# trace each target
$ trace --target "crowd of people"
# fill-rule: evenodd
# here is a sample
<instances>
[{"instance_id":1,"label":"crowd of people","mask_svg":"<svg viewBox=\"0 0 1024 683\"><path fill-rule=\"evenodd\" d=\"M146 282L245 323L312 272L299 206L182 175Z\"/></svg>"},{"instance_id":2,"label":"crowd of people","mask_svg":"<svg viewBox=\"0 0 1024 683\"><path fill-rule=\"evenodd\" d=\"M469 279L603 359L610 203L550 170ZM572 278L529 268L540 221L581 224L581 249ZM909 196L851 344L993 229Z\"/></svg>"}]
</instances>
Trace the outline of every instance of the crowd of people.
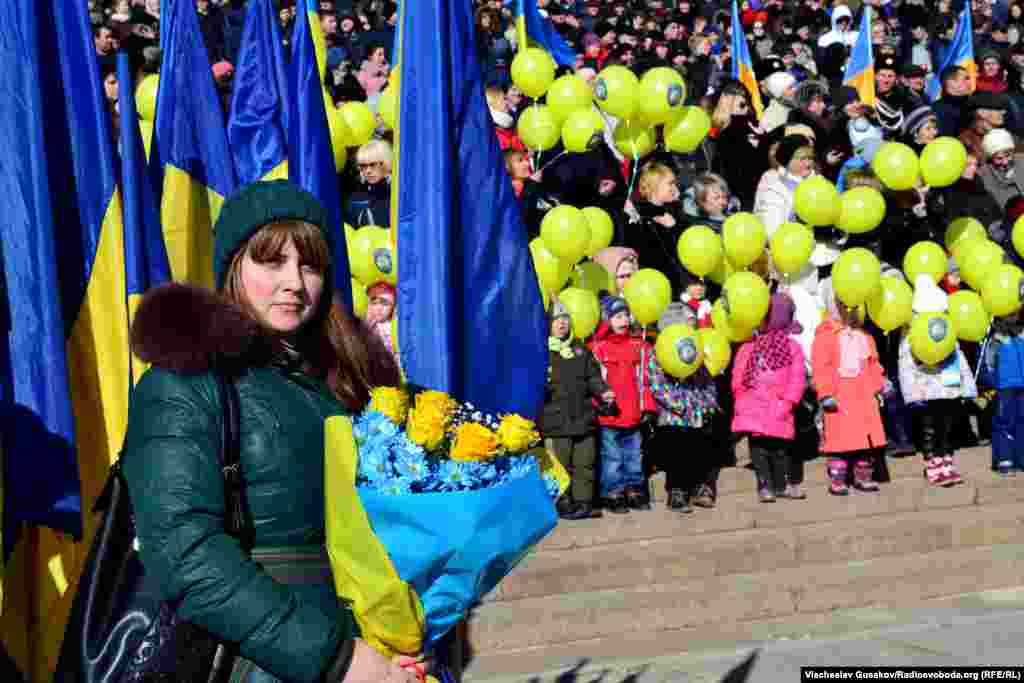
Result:
<instances>
[{"instance_id":1,"label":"crowd of people","mask_svg":"<svg viewBox=\"0 0 1024 683\"><path fill-rule=\"evenodd\" d=\"M552 294L548 392L540 423L548 445L572 473L572 489L558 502L562 518L578 519L651 507L646 479L655 469L666 471L669 508L715 507L719 468L734 465L737 439L748 436L761 501L801 498L805 463L824 455L831 493L872 492L888 479L886 457L918 455L927 482L946 487L960 482L956 449L993 441L992 468L1005 476L1024 469L1024 452L1014 448L1020 400L999 349L1013 347L1020 328L1015 314L995 321L985 344L962 343L938 368L917 361L900 331L884 335L863 313L847 307L833 294L829 272L843 248L867 247L883 262L883 273L900 276L906 250L923 239L943 244L947 225L966 216L977 220L1013 261L1021 262L1011 242L1012 225L1024 211L1024 170L1016 143L1024 127L1024 4L1016 0L971 0L977 75L947 60L964 0L750 0L737 4L763 104L761 112L747 87L732 78L732 3L724 0L537 0L540 11L577 55L575 63L559 67L558 74L573 73L591 85L606 66L623 65L638 74L658 65L676 69L685 80L687 104L705 109L713 127L694 153L668 152L663 144L639 160L616 148L613 130L622 122L602 111L605 129L583 153L569 153L559 145L540 154L525 147L517 132L518 115L533 103L512 81L511 66L518 47L513 2L475 0L476 43L491 117L530 238L537 237L545 211L560 204L601 207L616 223L613 244L593 258L610 276L602 298L603 321L591 339L573 340L568 312ZM652 343L657 331L637 325L621 292L632 273L653 267L670 279L673 301L657 325L662 329L680 322L707 328L720 286L690 274L675 255L681 232L699 224L720 233L728 217L743 210L759 217L769 236L795 217L795 187L816 174L844 189L867 185L885 193L884 223L866 234L850 235L829 227L817 228L809 265L797 278L782 278L766 255L751 267L772 285L771 309L753 339L733 346L733 363L717 378L703 370L681 381L660 368ZM390 71L398 8L392 0L319 0L319 21L327 46L326 87L335 103L364 101L376 113ZM961 139L969 154L963 176L950 187L889 191L871 172L871 159L885 141L901 141L918 152L941 135ZM388 226L393 152L382 121L375 139L359 148L339 175L347 224ZM105 71L118 48L131 52L144 72L159 66L159 2L90 2L97 54ZM240 0L195 0L215 80L228 95L247 3ZM864 10L871 11L876 101L868 104L843 79ZM913 282L915 313L945 310L949 295L963 287L954 259L939 285ZM380 282L370 287L367 321L391 349L395 288ZM279 20L286 45L296 18L294 0L279 1Z\"/></svg>"}]
</instances>

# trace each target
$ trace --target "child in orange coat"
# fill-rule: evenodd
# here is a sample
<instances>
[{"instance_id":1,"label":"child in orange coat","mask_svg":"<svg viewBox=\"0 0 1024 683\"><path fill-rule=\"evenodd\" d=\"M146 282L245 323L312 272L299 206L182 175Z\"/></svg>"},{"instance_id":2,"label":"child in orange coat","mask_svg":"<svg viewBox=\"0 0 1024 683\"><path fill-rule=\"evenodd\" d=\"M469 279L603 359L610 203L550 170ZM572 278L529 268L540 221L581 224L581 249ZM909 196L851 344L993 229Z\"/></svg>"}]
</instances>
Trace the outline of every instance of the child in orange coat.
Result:
<instances>
[{"instance_id":1,"label":"child in orange coat","mask_svg":"<svg viewBox=\"0 0 1024 683\"><path fill-rule=\"evenodd\" d=\"M812 378L824 415L820 451L831 456L827 466L831 493L837 495L848 495L847 480L848 468L853 468L854 487L862 491L878 491L878 484L872 480L873 458L879 457L886 443L880 408L880 399L886 388L886 379L873 338L861 328L861 322L857 312L833 297L828 301L829 317L817 328L812 348Z\"/></svg>"}]
</instances>

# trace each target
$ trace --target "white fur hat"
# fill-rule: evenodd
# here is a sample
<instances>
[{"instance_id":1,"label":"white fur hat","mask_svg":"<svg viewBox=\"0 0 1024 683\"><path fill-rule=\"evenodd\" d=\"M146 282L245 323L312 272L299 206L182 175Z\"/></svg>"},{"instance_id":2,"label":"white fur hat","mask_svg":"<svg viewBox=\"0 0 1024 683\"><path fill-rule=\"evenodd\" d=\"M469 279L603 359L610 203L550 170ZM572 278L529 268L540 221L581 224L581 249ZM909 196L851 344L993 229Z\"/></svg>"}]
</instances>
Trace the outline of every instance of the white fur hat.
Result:
<instances>
[{"instance_id":1,"label":"white fur hat","mask_svg":"<svg viewBox=\"0 0 1024 683\"><path fill-rule=\"evenodd\" d=\"M948 297L928 275L920 274L916 277L912 306L913 313L941 313L948 311Z\"/></svg>"},{"instance_id":2,"label":"white fur hat","mask_svg":"<svg viewBox=\"0 0 1024 683\"><path fill-rule=\"evenodd\" d=\"M787 72L777 72L770 75L765 82L765 86L769 94L775 99L780 99L785 96L787 89L796 84L796 78Z\"/></svg>"},{"instance_id":3,"label":"white fur hat","mask_svg":"<svg viewBox=\"0 0 1024 683\"><path fill-rule=\"evenodd\" d=\"M990 131L985 135L982 141L983 150L987 159L1000 152L1007 151L1011 151L1015 149L1015 143L1011 134L1007 130L998 128Z\"/></svg>"}]
</instances>

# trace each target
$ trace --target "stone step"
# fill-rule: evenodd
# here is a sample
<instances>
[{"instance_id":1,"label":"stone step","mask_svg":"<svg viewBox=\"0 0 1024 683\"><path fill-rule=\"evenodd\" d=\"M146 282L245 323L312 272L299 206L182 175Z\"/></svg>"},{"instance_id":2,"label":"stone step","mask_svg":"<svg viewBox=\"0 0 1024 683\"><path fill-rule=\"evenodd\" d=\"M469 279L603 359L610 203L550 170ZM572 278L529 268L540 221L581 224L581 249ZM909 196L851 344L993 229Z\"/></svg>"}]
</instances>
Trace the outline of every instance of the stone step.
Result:
<instances>
[{"instance_id":1,"label":"stone step","mask_svg":"<svg viewBox=\"0 0 1024 683\"><path fill-rule=\"evenodd\" d=\"M813 513L802 515L805 524L759 526L713 534L688 534L682 527L675 536L638 540L623 539L616 546L597 545L536 552L527 557L485 602L505 602L550 596L556 599L570 593L628 588L640 585L694 581L741 574L762 574L778 570L827 565L839 558L850 561L1004 544L1024 543L1024 491L1021 502L981 506L968 504L973 493L965 486L957 491L937 491L919 500L915 511L897 511L900 503L914 503L913 495L848 498L829 508L838 515L830 521L815 521ZM854 518L841 516L843 507L856 512L856 503L890 503L882 513ZM672 522L689 521L687 517L661 510L634 514L629 517ZM785 502L792 510L813 511L812 502ZM924 505L924 500L944 501L962 504L946 508ZM783 504L762 506L772 512L781 511ZM765 518L752 515L753 521L762 523Z\"/></svg>"},{"instance_id":2,"label":"stone step","mask_svg":"<svg viewBox=\"0 0 1024 683\"><path fill-rule=\"evenodd\" d=\"M468 640L475 655L469 669L473 678L501 674L524 674L551 669L570 653L575 660L590 653L605 657L628 656L631 642L661 639L664 654L682 649L677 644L691 634L708 632L732 625L733 633L741 633L744 625L803 615L827 614L836 610L887 604L912 605L932 598L1020 585L1024 543L1003 543L1004 538L1020 538L1020 529L1011 526L1003 532L986 530L991 520L978 520L973 531L968 518L963 526L947 522L959 531L942 532L917 547L927 547L945 533L956 533L964 543L973 537L981 541L991 532L992 545L964 545L928 552L914 552L908 537L908 554L849 560L837 546L834 562L804 564L759 572L711 575L676 580L667 572L630 587L567 593L480 604L468 621ZM1008 506L1007 518L1021 519L1019 506ZM771 551L771 541L754 546L750 553ZM680 640L669 638L671 646L661 635L677 631ZM975 508L964 512L964 517L983 511ZM809 544L823 553L828 545ZM861 551L853 545L849 558Z\"/></svg>"},{"instance_id":3,"label":"stone step","mask_svg":"<svg viewBox=\"0 0 1024 683\"><path fill-rule=\"evenodd\" d=\"M790 669L806 665L839 664L834 655L843 652L843 665L907 665L915 658L926 657L925 665L935 665L951 649L945 641L960 636L956 650L968 653L991 649L1001 632L999 625L1024 619L1024 586L923 600L893 600L881 605L742 622L728 622L657 631L624 631L613 636L506 653L479 654L470 661L464 679L470 683L564 683L568 681L632 681L636 683L720 683L724 674L755 649L763 650L753 680L796 680L800 671L788 671L785 677L769 663L774 652L790 660ZM1008 662L995 661L991 655L971 656L958 664L1012 665L1020 662L1011 640L1007 644ZM921 631L929 628L940 637L921 641ZM857 662L847 656L856 651L864 653ZM820 659L823 648L832 656L824 661Z\"/></svg>"}]
</instances>

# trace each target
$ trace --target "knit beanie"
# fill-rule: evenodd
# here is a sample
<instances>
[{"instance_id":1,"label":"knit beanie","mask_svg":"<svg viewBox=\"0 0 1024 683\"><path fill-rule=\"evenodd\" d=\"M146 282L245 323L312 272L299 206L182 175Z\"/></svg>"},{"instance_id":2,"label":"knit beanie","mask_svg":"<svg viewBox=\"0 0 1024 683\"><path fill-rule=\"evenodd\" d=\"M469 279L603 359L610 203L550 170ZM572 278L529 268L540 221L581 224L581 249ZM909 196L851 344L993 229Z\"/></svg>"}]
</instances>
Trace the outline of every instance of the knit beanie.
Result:
<instances>
[{"instance_id":1,"label":"knit beanie","mask_svg":"<svg viewBox=\"0 0 1024 683\"><path fill-rule=\"evenodd\" d=\"M766 88L769 94L775 99L781 99L785 97L786 91L796 83L795 77L788 73L780 71L772 74L766 80Z\"/></svg>"},{"instance_id":2,"label":"knit beanie","mask_svg":"<svg viewBox=\"0 0 1024 683\"><path fill-rule=\"evenodd\" d=\"M909 138L913 138L920 129L926 125L929 120L938 120L930 106L925 105L916 108L909 113L904 119L902 133Z\"/></svg>"},{"instance_id":3,"label":"knit beanie","mask_svg":"<svg viewBox=\"0 0 1024 683\"><path fill-rule=\"evenodd\" d=\"M668 327L679 324L695 327L697 323L696 315L692 308L680 302L673 302L668 304L657 323L657 328L659 332L663 332Z\"/></svg>"},{"instance_id":4,"label":"knit beanie","mask_svg":"<svg viewBox=\"0 0 1024 683\"><path fill-rule=\"evenodd\" d=\"M982 141L982 147L987 160L996 154L1005 151L1014 151L1015 145L1012 134L1002 128L989 131L984 137Z\"/></svg>"},{"instance_id":5,"label":"knit beanie","mask_svg":"<svg viewBox=\"0 0 1024 683\"><path fill-rule=\"evenodd\" d=\"M812 143L804 135L787 135L779 144L776 150L775 155L776 159L782 167L787 167L798 150L805 147L813 147Z\"/></svg>"},{"instance_id":6,"label":"knit beanie","mask_svg":"<svg viewBox=\"0 0 1024 683\"><path fill-rule=\"evenodd\" d=\"M917 275L912 303L912 311L917 314L924 313L941 313L948 310L948 296L928 275Z\"/></svg>"},{"instance_id":7,"label":"knit beanie","mask_svg":"<svg viewBox=\"0 0 1024 683\"><path fill-rule=\"evenodd\" d=\"M566 306L557 300L553 300L550 309L550 313L549 317L552 322L559 318L565 317L571 320L571 316Z\"/></svg>"},{"instance_id":8,"label":"knit beanie","mask_svg":"<svg viewBox=\"0 0 1024 683\"><path fill-rule=\"evenodd\" d=\"M297 220L309 223L319 228L333 255L334 240L327 227L327 214L322 204L311 194L286 180L276 180L253 183L241 189L224 202L214 230L214 283L218 292L224 288L226 276L235 255L256 232L270 224L287 220ZM324 277L325 289L330 289L331 277Z\"/></svg>"},{"instance_id":9,"label":"knit beanie","mask_svg":"<svg viewBox=\"0 0 1024 683\"><path fill-rule=\"evenodd\" d=\"M623 312L629 313L629 306L624 298L615 296L607 296L602 301L602 319L609 320L616 315Z\"/></svg>"}]
</instances>

